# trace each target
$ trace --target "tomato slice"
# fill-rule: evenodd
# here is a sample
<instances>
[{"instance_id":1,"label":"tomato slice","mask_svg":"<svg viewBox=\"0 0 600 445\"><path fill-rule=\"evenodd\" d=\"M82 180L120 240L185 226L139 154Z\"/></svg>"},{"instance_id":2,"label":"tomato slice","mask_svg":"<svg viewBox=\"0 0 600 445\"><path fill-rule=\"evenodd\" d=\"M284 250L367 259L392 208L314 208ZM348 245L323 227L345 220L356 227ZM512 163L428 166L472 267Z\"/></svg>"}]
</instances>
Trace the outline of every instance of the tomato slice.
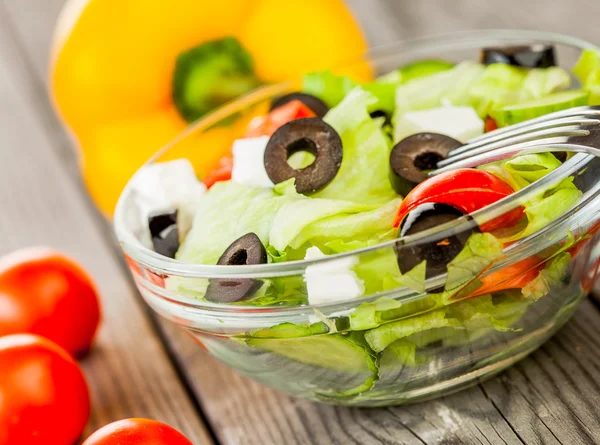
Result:
<instances>
[{"instance_id":1,"label":"tomato slice","mask_svg":"<svg viewBox=\"0 0 600 445\"><path fill-rule=\"evenodd\" d=\"M499 128L495 119L489 116L485 119L484 127L484 131L487 133L488 132L493 131Z\"/></svg>"},{"instance_id":2,"label":"tomato slice","mask_svg":"<svg viewBox=\"0 0 600 445\"><path fill-rule=\"evenodd\" d=\"M246 138L251 138L263 136L270 136L279 128L283 125L295 119L316 117L316 114L302 102L298 100L293 100L285 104L274 109L267 116L259 116L251 120L244 136ZM233 167L233 162L232 155L230 154L221 159L217 168L209 173L204 180L206 187L210 189L216 182L230 180Z\"/></svg>"},{"instance_id":3,"label":"tomato slice","mask_svg":"<svg viewBox=\"0 0 600 445\"><path fill-rule=\"evenodd\" d=\"M409 212L421 204L430 203L449 204L468 214L487 206L515 192L506 182L491 174L482 170L472 169L457 169L430 178L416 186L403 200L394 223L394 227L398 227ZM518 208L482 226L481 231L490 231L505 227L509 227L515 224L521 219L523 212L522 208Z\"/></svg>"},{"instance_id":4,"label":"tomato slice","mask_svg":"<svg viewBox=\"0 0 600 445\"><path fill-rule=\"evenodd\" d=\"M482 286L465 298L469 298L487 294L503 290L514 289L521 289L538 276L539 272L544 268L544 263L538 257L532 256L511 265L507 266L496 272L481 278Z\"/></svg>"}]
</instances>

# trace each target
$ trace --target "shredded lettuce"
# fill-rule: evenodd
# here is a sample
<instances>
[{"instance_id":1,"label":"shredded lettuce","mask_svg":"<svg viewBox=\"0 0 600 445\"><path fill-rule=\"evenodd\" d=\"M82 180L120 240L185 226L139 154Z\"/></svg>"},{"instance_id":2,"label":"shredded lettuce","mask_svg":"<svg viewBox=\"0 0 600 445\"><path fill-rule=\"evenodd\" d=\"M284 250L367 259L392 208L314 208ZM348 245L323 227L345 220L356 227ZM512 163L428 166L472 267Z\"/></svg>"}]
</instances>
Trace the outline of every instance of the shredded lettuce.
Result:
<instances>
[{"instance_id":1,"label":"shredded lettuce","mask_svg":"<svg viewBox=\"0 0 600 445\"><path fill-rule=\"evenodd\" d=\"M215 264L226 249L234 240L250 232L254 232L266 246L269 242L271 225L276 214L293 197L277 195L273 190L266 188L254 188L228 181L217 183L199 199L192 228L177 251L176 258L182 261L201 264Z\"/></svg>"},{"instance_id":2,"label":"shredded lettuce","mask_svg":"<svg viewBox=\"0 0 600 445\"><path fill-rule=\"evenodd\" d=\"M570 253L564 252L557 256L539 273L537 277L525 286L522 290L523 296L532 298L537 301L540 298L546 295L552 289L558 287L561 281L566 275L571 262Z\"/></svg>"},{"instance_id":3,"label":"shredded lettuce","mask_svg":"<svg viewBox=\"0 0 600 445\"><path fill-rule=\"evenodd\" d=\"M331 70L319 71L321 72L308 73L304 75L303 80L302 91L320 98L331 108L336 106L343 100L347 93L357 85L357 82L347 77L335 75Z\"/></svg>"},{"instance_id":4,"label":"shredded lettuce","mask_svg":"<svg viewBox=\"0 0 600 445\"><path fill-rule=\"evenodd\" d=\"M350 92L339 105L329 111L324 120L332 126L340 135L342 140L344 153L340 169L332 182L321 190L313 194L313 198L342 199L373 206L382 206L397 197L388 178L389 170L389 157L391 150L391 142L378 123L371 119L367 109L369 105L377 101L375 96L357 87Z\"/></svg>"},{"instance_id":5,"label":"shredded lettuce","mask_svg":"<svg viewBox=\"0 0 600 445\"><path fill-rule=\"evenodd\" d=\"M503 239L503 242L509 242L524 238L536 232L549 224L564 214L579 201L582 193L573 183L573 177L567 177L559 183L552 186L524 205L524 211L527 218L527 226L515 234Z\"/></svg>"}]
</instances>

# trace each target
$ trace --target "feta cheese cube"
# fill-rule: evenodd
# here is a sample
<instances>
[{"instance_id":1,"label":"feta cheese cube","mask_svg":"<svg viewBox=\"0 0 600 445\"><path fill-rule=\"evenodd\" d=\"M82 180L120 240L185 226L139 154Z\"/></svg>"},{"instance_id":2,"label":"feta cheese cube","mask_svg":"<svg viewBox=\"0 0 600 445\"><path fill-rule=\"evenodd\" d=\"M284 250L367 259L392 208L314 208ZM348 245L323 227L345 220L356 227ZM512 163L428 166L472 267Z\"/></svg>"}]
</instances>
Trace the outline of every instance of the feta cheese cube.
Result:
<instances>
[{"instance_id":1,"label":"feta cheese cube","mask_svg":"<svg viewBox=\"0 0 600 445\"><path fill-rule=\"evenodd\" d=\"M442 107L425 110L408 112L404 114L396 125L395 136L397 141L401 140L410 135L423 132L433 132L443 134L454 138L463 143L465 143L474 138L484 133L484 122L479 117L472 107L464 106L444 106Z\"/></svg>"},{"instance_id":2,"label":"feta cheese cube","mask_svg":"<svg viewBox=\"0 0 600 445\"><path fill-rule=\"evenodd\" d=\"M274 186L267 173L264 164L264 155L267 144L269 140L269 136L260 136L262 137L239 139L233 142L233 160L232 181L244 185L269 188Z\"/></svg>"},{"instance_id":3,"label":"feta cheese cube","mask_svg":"<svg viewBox=\"0 0 600 445\"><path fill-rule=\"evenodd\" d=\"M129 220L139 240L148 247L152 246L150 233L148 225L148 218L150 214L178 210L178 227L179 233L185 233L191 226L197 202L206 190L205 185L197 179L193 166L187 159L179 159L171 161L150 164L141 168L132 179L132 188L131 197L133 204Z\"/></svg>"},{"instance_id":4,"label":"feta cheese cube","mask_svg":"<svg viewBox=\"0 0 600 445\"><path fill-rule=\"evenodd\" d=\"M351 268L358 263L357 257L347 257L321 264L310 265L306 269L304 278L306 283L309 301L310 304L318 304L334 302L361 296L364 292L364 284ZM305 259L309 260L327 257L316 247L311 247L306 252Z\"/></svg>"}]
</instances>

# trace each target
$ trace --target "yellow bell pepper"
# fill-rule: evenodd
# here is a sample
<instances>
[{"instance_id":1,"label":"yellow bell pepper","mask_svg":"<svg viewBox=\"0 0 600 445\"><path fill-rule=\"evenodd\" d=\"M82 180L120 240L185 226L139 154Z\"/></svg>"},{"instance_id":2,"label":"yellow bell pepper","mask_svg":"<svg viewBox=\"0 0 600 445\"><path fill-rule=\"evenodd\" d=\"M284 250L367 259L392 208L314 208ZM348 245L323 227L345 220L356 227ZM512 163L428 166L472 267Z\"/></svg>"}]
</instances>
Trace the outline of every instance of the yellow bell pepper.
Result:
<instances>
[{"instance_id":1,"label":"yellow bell pepper","mask_svg":"<svg viewBox=\"0 0 600 445\"><path fill-rule=\"evenodd\" d=\"M57 110L81 149L84 179L92 196L105 215L111 215L119 194L129 178L150 156L184 130L187 124L214 108L262 84L297 78L304 72L328 68L360 56L367 46L359 27L341 0L89 0L85 2L70 0L57 24L50 74L51 93ZM201 176L213 168L230 144L231 132L224 127L215 127L197 140L197 165L201 165ZM368 68L354 77L369 76Z\"/></svg>"}]
</instances>

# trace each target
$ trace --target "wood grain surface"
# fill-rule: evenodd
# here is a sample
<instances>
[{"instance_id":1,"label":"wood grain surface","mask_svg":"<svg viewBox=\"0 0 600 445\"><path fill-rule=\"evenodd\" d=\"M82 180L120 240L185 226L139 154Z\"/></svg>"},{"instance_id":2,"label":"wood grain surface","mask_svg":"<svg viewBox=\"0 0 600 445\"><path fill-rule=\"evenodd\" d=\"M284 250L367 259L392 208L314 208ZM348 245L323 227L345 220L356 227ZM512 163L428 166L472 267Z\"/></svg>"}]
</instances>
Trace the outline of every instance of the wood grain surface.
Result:
<instances>
[{"instance_id":1,"label":"wood grain surface","mask_svg":"<svg viewBox=\"0 0 600 445\"><path fill-rule=\"evenodd\" d=\"M545 346L498 377L466 391L430 402L400 407L365 409L332 407L291 398L256 384L216 362L174 326L156 320L144 307L126 275L111 233L86 199L78 178L74 153L50 109L44 90L50 34L63 0L1 0L0 11L0 207L6 211L0 213L0 254L20 246L41 243L59 247L81 260L97 279L104 298L105 320L94 352L83 361L93 394L94 408L89 430L120 417L145 416L161 419L183 431L196 445L212 441L201 421L204 417L218 442L225 444L569 444L600 444L600 312L586 301L571 322ZM365 27L368 39L375 45L399 39L462 29L512 27L554 30L600 42L595 19L600 11L600 2L584 0L576 1L506 0L502 2L410 0L350 0L350 4Z\"/></svg>"}]
</instances>

